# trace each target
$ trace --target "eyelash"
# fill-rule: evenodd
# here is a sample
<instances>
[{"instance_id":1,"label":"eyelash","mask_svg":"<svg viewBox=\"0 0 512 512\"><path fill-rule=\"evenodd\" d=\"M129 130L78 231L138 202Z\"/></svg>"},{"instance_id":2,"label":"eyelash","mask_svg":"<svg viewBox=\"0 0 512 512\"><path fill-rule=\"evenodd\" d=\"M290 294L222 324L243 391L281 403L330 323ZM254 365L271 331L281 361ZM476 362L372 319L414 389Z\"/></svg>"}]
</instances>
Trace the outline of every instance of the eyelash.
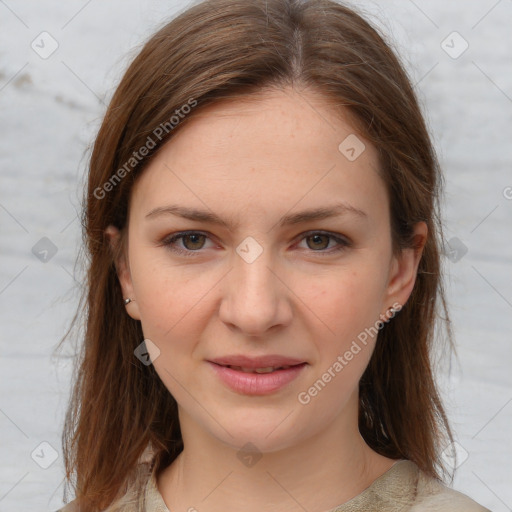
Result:
<instances>
[{"instance_id":1,"label":"eyelash","mask_svg":"<svg viewBox=\"0 0 512 512\"><path fill-rule=\"evenodd\" d=\"M188 257L194 257L196 253L200 253L202 249L194 250L190 250L182 249L172 245L175 242L188 235L203 235L209 238L206 233L199 231L183 231L169 236L162 240L161 244L171 251L178 254ZM302 235L301 241L306 238L316 235L320 235L327 236L338 244L338 246L329 250L324 249L316 251L311 250L312 253L317 253L321 255L328 255L342 251L350 247L352 244L349 240L342 238L333 233L321 231L311 231Z\"/></svg>"}]
</instances>

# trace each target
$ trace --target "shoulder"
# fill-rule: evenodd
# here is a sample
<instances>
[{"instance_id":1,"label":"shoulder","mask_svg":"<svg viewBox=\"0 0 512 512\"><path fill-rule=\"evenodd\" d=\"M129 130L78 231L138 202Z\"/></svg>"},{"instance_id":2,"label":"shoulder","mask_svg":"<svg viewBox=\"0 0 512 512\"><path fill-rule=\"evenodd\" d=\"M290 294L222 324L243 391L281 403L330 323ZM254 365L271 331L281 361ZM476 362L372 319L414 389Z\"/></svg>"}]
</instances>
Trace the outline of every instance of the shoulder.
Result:
<instances>
[{"instance_id":1,"label":"shoulder","mask_svg":"<svg viewBox=\"0 0 512 512\"><path fill-rule=\"evenodd\" d=\"M464 494L448 487L441 482L432 478L420 471L419 470L416 499L410 512L490 512L488 509L482 506Z\"/></svg>"},{"instance_id":2,"label":"shoulder","mask_svg":"<svg viewBox=\"0 0 512 512\"><path fill-rule=\"evenodd\" d=\"M103 512L139 512L147 510L147 494L153 471L152 463L139 463L136 468L132 477L120 497L116 499L113 503L106 508ZM73 500L55 512L79 512L80 508L77 500Z\"/></svg>"},{"instance_id":3,"label":"shoulder","mask_svg":"<svg viewBox=\"0 0 512 512\"><path fill-rule=\"evenodd\" d=\"M75 500L73 501L68 503L58 510L55 512L78 512L78 510L79 510L76 502Z\"/></svg>"},{"instance_id":4,"label":"shoulder","mask_svg":"<svg viewBox=\"0 0 512 512\"><path fill-rule=\"evenodd\" d=\"M77 512L77 508L75 502L73 501L63 506L63 507L56 511L57 512Z\"/></svg>"}]
</instances>

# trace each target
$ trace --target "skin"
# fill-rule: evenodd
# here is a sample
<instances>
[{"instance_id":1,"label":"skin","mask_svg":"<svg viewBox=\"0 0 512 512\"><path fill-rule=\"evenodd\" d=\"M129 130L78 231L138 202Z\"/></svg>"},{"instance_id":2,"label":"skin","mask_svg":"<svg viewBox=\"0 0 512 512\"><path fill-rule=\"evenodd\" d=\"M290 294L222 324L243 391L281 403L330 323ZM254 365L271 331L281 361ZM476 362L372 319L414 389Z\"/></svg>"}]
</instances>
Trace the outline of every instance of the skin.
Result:
<instances>
[{"instance_id":1,"label":"skin","mask_svg":"<svg viewBox=\"0 0 512 512\"><path fill-rule=\"evenodd\" d=\"M331 509L359 494L395 463L368 448L357 429L358 383L376 343L376 336L306 405L300 404L296 396L309 388L345 352L363 329L373 326L394 302L404 306L412 291L428 227L422 221L414 227L419 248L405 250L397 257L392 254L388 196L379 174L376 150L369 144L356 161L349 161L337 148L354 131L347 119L337 115L324 98L311 90L284 89L263 91L256 96L214 104L189 120L154 158L135 184L130 201L127 253L116 265L124 296L136 299L126 307L128 315L142 322L143 333L161 350L153 363L162 381L177 400L185 451L157 477L158 487L170 511L270 510L319 512ZM272 395L256 398L235 393L218 380L206 360L229 354L261 355L274 354L296 357L309 363L296 380ZM349 214L282 227L277 224L284 215L342 201L366 212L366 217ZM237 225L230 228L167 214L145 217L154 208L175 204L208 210ZM183 230L197 230L208 237L175 241L174 246L193 254L187 257L174 252L161 241ZM264 251L250 264L238 255L236 249L250 235ZM255 445L262 456L255 465L245 466L236 454L248 441ZM350 240L351 245L336 252L337 242L328 237L315 238L311 232L325 231ZM119 233L112 225L106 230L112 244L119 242Z\"/></svg>"}]
</instances>

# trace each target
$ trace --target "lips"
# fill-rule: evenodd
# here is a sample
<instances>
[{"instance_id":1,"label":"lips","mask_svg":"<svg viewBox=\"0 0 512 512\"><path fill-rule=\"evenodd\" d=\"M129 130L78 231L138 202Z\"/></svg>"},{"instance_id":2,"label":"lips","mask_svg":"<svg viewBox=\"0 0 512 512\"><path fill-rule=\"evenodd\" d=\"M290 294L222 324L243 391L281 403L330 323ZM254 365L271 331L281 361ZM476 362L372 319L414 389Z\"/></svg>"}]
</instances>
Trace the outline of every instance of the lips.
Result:
<instances>
[{"instance_id":1,"label":"lips","mask_svg":"<svg viewBox=\"0 0 512 512\"><path fill-rule=\"evenodd\" d=\"M274 393L285 387L298 377L307 365L305 361L298 359L275 355L256 357L251 357L237 355L219 358L208 361L213 371L222 382L235 392L246 395L265 395Z\"/></svg>"}]
</instances>

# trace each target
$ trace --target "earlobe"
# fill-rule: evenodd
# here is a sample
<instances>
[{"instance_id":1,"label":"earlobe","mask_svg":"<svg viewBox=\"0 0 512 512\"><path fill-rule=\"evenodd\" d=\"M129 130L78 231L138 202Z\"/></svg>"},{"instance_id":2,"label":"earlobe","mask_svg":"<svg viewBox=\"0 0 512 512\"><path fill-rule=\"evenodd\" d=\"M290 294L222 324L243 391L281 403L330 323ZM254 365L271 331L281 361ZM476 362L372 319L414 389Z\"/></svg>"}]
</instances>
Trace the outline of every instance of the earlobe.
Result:
<instances>
[{"instance_id":1,"label":"earlobe","mask_svg":"<svg viewBox=\"0 0 512 512\"><path fill-rule=\"evenodd\" d=\"M122 236L118 228L110 225L105 229L105 235L109 242L113 259L116 269L118 279L122 290L123 298L123 304L126 308L127 313L135 320L140 320L138 306L136 302L134 289L126 253L120 245L122 242Z\"/></svg>"}]
</instances>

